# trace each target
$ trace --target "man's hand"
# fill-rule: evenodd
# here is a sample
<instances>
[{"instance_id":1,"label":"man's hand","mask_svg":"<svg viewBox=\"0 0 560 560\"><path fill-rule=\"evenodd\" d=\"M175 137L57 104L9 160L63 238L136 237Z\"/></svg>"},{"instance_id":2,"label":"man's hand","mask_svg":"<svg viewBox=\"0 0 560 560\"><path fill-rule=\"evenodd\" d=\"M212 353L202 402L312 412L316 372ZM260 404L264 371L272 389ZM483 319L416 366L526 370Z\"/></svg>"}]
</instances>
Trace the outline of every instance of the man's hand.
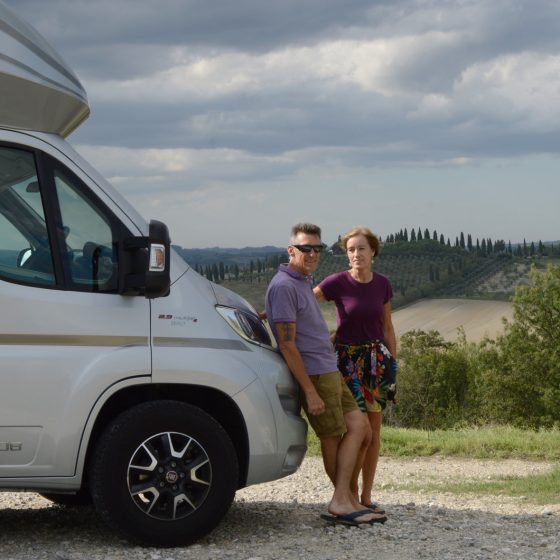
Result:
<instances>
[{"instance_id":1,"label":"man's hand","mask_svg":"<svg viewBox=\"0 0 560 560\"><path fill-rule=\"evenodd\" d=\"M306 398L308 412L312 415L319 415L325 412L325 405L323 401L318 394L314 388L312 390L305 394L305 400Z\"/></svg>"},{"instance_id":2,"label":"man's hand","mask_svg":"<svg viewBox=\"0 0 560 560\"><path fill-rule=\"evenodd\" d=\"M296 327L295 323L281 323L279 322L275 324L278 335L277 339L280 351L293 375L298 382L304 394L306 401L308 412L313 415L319 415L325 412L325 405L323 401L320 397L306 372L301 355L298 350L295 343Z\"/></svg>"}]
</instances>

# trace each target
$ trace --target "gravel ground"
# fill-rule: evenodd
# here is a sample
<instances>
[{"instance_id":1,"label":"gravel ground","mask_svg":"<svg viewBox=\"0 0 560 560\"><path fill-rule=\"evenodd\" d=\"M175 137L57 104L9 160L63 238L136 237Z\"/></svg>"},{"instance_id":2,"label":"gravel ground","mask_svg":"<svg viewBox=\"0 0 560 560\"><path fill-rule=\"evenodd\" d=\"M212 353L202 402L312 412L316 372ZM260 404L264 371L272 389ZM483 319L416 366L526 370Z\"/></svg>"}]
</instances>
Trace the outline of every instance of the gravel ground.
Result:
<instances>
[{"instance_id":1,"label":"gravel ground","mask_svg":"<svg viewBox=\"0 0 560 560\"><path fill-rule=\"evenodd\" d=\"M489 479L502 474L533 474L550 470L554 465L521 461L487 461L432 458L401 461L381 457L377 480L377 500L383 504L389 517L386 524L355 528L327 526L318 516L325 512L331 489L319 459L307 458L298 473L282 480L249 488L239 491L229 514L215 531L197 544L187 548L163 549L133 547L107 529L90 508L61 508L32 493L0 493L0 559L5 560L94 560L108 558L134 560L228 559L235 560L301 559L322 560L367 560L440 558L457 560L486 559L560 559L560 495L557 504L542 506L532 504L529 498L477 497L439 492L406 492L394 487L410 480L416 483L476 479Z\"/></svg>"}]
</instances>

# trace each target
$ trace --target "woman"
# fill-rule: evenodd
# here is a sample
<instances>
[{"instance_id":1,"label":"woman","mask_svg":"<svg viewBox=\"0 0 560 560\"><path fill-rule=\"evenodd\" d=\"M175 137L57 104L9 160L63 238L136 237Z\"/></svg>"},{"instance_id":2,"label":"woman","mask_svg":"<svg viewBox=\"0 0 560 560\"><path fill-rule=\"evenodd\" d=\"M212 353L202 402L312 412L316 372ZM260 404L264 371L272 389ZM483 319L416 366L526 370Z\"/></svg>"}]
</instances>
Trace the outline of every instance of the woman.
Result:
<instances>
[{"instance_id":1,"label":"woman","mask_svg":"<svg viewBox=\"0 0 560 560\"><path fill-rule=\"evenodd\" d=\"M390 300L393 294L390 282L386 277L372 270L373 258L379 253L380 241L367 227L356 227L342 237L341 244L348 257L350 267L348 271L333 274L323 280L313 291L318 301L334 301L336 305L337 329L334 343L338 358L338 367L360 408L368 417L372 432L372 437L367 448L363 450L352 479L352 490L364 506L372 509L377 513L385 513L378 505L372 501L372 488L380 450L380 435L383 412L387 401L394 397L396 374L396 338L392 321ZM358 477L362 471L362 492L359 496Z\"/></svg>"}]
</instances>

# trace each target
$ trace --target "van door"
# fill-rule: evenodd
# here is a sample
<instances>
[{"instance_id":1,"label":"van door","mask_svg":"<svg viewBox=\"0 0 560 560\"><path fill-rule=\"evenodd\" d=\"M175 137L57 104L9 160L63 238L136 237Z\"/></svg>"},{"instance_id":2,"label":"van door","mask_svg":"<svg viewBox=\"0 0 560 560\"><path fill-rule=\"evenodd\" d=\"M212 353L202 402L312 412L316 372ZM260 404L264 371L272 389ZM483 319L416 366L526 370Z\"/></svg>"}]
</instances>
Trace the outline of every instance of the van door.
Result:
<instances>
[{"instance_id":1,"label":"van door","mask_svg":"<svg viewBox=\"0 0 560 560\"><path fill-rule=\"evenodd\" d=\"M75 173L42 151L0 143L0 477L71 476L75 474L77 455L84 426L94 404L110 386L124 379L137 378L139 382L148 382L151 371L149 339L149 301L141 296L124 296L117 293L119 272L118 241L129 234L114 214Z\"/></svg>"}]
</instances>

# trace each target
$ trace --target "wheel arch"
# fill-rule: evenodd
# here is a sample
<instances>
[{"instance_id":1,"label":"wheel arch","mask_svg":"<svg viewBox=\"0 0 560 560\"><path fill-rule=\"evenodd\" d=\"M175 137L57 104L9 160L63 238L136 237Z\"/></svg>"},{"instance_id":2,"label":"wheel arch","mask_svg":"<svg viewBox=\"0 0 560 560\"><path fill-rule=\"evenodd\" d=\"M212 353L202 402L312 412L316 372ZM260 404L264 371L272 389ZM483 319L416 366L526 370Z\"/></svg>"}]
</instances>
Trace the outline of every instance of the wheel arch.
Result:
<instances>
[{"instance_id":1,"label":"wheel arch","mask_svg":"<svg viewBox=\"0 0 560 560\"><path fill-rule=\"evenodd\" d=\"M82 485L87 484L89 467L91 463L91 458L97 441L105 429L116 416L133 406L146 402L157 400L170 400L184 402L198 407L202 409L220 423L232 441L238 458L239 472L238 489L246 485L249 463L249 443L246 425L242 414L236 403L226 394L216 389L202 386L179 384L146 384L126 387L113 394L103 405L96 418L88 443L82 479Z\"/></svg>"}]
</instances>

